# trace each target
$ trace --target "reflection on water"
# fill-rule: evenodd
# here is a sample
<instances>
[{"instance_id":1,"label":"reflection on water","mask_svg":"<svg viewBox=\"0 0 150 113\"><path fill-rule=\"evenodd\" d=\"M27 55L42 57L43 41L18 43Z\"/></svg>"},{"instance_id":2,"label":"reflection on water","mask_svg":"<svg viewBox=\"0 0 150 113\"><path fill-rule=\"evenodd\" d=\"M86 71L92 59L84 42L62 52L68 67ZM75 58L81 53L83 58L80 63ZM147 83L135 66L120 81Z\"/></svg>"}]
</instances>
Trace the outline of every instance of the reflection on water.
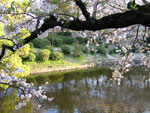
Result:
<instances>
[{"instance_id":1,"label":"reflection on water","mask_svg":"<svg viewBox=\"0 0 150 113\"><path fill-rule=\"evenodd\" d=\"M51 97L54 97L54 100L50 103L46 101L42 102L43 107L40 108L42 109L36 110L34 106L35 106L36 102L32 102L32 104L25 108L29 107L28 111L24 112L24 110L17 111L14 113L143 113L149 113L150 109L150 91L149 76L148 72L138 71L140 69L132 70L134 71L128 73L119 87L114 81L110 80L111 72L111 70L103 68L102 69L87 71L82 71L66 73L59 74L56 76L50 76L44 77L40 76L38 77L30 78L30 80L38 85L43 84L42 86L47 90L47 95ZM47 81L51 82L47 85L43 85ZM0 100L1 105L1 109L2 109L3 101ZM10 112L4 112L7 113L12 113ZM7 102L7 97L6 100Z\"/></svg>"}]
</instances>

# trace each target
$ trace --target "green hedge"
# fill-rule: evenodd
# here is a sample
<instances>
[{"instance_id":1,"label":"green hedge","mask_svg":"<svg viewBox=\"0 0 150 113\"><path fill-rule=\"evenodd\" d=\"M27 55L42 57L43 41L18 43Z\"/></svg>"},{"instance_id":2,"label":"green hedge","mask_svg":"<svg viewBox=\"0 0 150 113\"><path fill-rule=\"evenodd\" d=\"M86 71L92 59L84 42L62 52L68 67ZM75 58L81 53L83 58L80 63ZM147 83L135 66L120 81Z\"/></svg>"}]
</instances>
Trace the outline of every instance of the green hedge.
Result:
<instances>
[{"instance_id":1,"label":"green hedge","mask_svg":"<svg viewBox=\"0 0 150 113\"><path fill-rule=\"evenodd\" d=\"M51 60L58 61L64 58L64 57L63 53L59 52L53 52L50 57Z\"/></svg>"},{"instance_id":2,"label":"green hedge","mask_svg":"<svg viewBox=\"0 0 150 113\"><path fill-rule=\"evenodd\" d=\"M72 36L72 33L69 31L65 31L67 32L58 32L55 34L62 36Z\"/></svg>"},{"instance_id":3,"label":"green hedge","mask_svg":"<svg viewBox=\"0 0 150 113\"><path fill-rule=\"evenodd\" d=\"M51 42L52 42L54 46L59 47L64 43L63 38L63 36L56 35L52 36L51 34L46 38Z\"/></svg>"},{"instance_id":4,"label":"green hedge","mask_svg":"<svg viewBox=\"0 0 150 113\"><path fill-rule=\"evenodd\" d=\"M72 45L75 41L75 38L68 36L64 36L66 37L62 37L64 44Z\"/></svg>"},{"instance_id":5,"label":"green hedge","mask_svg":"<svg viewBox=\"0 0 150 113\"><path fill-rule=\"evenodd\" d=\"M47 49L51 51L52 53L53 51L53 47L51 45L47 45L43 48L46 49Z\"/></svg>"},{"instance_id":6,"label":"green hedge","mask_svg":"<svg viewBox=\"0 0 150 113\"><path fill-rule=\"evenodd\" d=\"M82 46L82 52L84 53L88 53L88 48L86 46Z\"/></svg>"},{"instance_id":7,"label":"green hedge","mask_svg":"<svg viewBox=\"0 0 150 113\"><path fill-rule=\"evenodd\" d=\"M40 51L39 54L39 60L42 61L48 61L50 54L50 50L46 49L44 49Z\"/></svg>"},{"instance_id":8,"label":"green hedge","mask_svg":"<svg viewBox=\"0 0 150 113\"><path fill-rule=\"evenodd\" d=\"M61 49L64 54L70 54L71 53L71 49L70 46L66 45L62 45Z\"/></svg>"},{"instance_id":9,"label":"green hedge","mask_svg":"<svg viewBox=\"0 0 150 113\"><path fill-rule=\"evenodd\" d=\"M31 53L29 53L26 59L28 61L35 61L36 57L35 54Z\"/></svg>"},{"instance_id":10,"label":"green hedge","mask_svg":"<svg viewBox=\"0 0 150 113\"><path fill-rule=\"evenodd\" d=\"M82 50L80 45L79 44L75 44L74 48L74 52L73 50L74 54L73 52L74 57L81 57L82 55Z\"/></svg>"},{"instance_id":11,"label":"green hedge","mask_svg":"<svg viewBox=\"0 0 150 113\"><path fill-rule=\"evenodd\" d=\"M107 52L105 48L101 46L97 46L99 47L96 47L97 53L99 53L104 56L106 56Z\"/></svg>"},{"instance_id":12,"label":"green hedge","mask_svg":"<svg viewBox=\"0 0 150 113\"><path fill-rule=\"evenodd\" d=\"M31 41L33 43L34 47L41 48L43 48L47 45L51 45L51 41L49 41L49 40L45 38L41 39L42 38L38 38Z\"/></svg>"},{"instance_id":13,"label":"green hedge","mask_svg":"<svg viewBox=\"0 0 150 113\"><path fill-rule=\"evenodd\" d=\"M85 42L84 43L84 38L82 37L76 37L77 42L80 44L84 44Z\"/></svg>"}]
</instances>

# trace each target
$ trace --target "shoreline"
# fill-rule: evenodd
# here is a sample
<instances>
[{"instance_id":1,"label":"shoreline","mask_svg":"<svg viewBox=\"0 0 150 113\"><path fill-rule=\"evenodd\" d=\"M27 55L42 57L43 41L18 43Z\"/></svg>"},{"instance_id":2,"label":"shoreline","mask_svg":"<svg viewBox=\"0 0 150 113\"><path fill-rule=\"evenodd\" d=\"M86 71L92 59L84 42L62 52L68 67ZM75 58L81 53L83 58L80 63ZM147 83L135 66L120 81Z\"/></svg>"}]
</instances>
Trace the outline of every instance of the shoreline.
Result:
<instances>
[{"instance_id":1,"label":"shoreline","mask_svg":"<svg viewBox=\"0 0 150 113\"><path fill-rule=\"evenodd\" d=\"M101 60L90 63L75 65L77 66L71 66L57 67L45 68L41 68L37 70L31 71L30 72L29 76L31 76L43 74L48 74L60 72L64 72L75 71L85 69L91 68L102 67L109 67L109 68L114 66L118 64L119 62L119 60L117 59L108 59L106 60Z\"/></svg>"},{"instance_id":2,"label":"shoreline","mask_svg":"<svg viewBox=\"0 0 150 113\"><path fill-rule=\"evenodd\" d=\"M49 73L63 72L73 71L85 69L92 68L96 67L98 65L95 63L89 63L87 64L74 66L70 66L58 67L46 68L42 68L38 70L34 71L31 71L29 75L30 76L44 74L49 74L47 73L51 74Z\"/></svg>"}]
</instances>

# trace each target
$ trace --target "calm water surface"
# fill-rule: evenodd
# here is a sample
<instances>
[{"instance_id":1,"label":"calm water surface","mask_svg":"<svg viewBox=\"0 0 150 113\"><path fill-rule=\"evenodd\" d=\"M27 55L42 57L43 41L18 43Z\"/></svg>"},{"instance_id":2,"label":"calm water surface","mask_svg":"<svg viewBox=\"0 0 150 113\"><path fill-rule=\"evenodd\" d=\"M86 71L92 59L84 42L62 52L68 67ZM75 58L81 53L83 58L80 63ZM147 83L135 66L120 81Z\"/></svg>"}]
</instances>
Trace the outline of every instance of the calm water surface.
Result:
<instances>
[{"instance_id":1,"label":"calm water surface","mask_svg":"<svg viewBox=\"0 0 150 113\"><path fill-rule=\"evenodd\" d=\"M46 77L41 76L30 78L29 82L30 81L34 82L37 86L41 85L47 92L47 96L55 98L52 102L42 101L40 102L42 106L39 110L37 106L39 103L35 100L29 103L24 107L17 111L14 111L14 101L19 101L15 90L11 89L7 92L8 94L4 96L2 90L1 92L0 109L0 113L12 113L10 112L17 113L150 113L150 85L149 72L145 72L140 69L136 69L132 71L125 75L126 76L119 87L116 83L110 79L111 75L111 70L104 68L100 68L102 69L97 69L85 71L71 72L58 74L54 76L44 76ZM49 83L48 85L44 85L47 80Z\"/></svg>"}]
</instances>

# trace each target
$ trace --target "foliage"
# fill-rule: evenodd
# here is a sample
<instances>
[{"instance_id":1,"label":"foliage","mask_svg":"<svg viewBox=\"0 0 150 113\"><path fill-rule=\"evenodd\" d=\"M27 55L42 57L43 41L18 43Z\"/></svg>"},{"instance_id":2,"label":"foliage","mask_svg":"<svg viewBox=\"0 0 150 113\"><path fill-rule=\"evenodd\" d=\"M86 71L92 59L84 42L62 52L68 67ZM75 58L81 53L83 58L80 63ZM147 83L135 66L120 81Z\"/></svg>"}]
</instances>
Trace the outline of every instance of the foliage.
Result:
<instances>
[{"instance_id":1,"label":"foliage","mask_svg":"<svg viewBox=\"0 0 150 113\"><path fill-rule=\"evenodd\" d=\"M36 54L36 49L32 48L31 48L29 52L35 54Z\"/></svg>"},{"instance_id":2,"label":"foliage","mask_svg":"<svg viewBox=\"0 0 150 113\"><path fill-rule=\"evenodd\" d=\"M64 36L70 36L71 38L72 34L70 31L65 31L67 32L57 32L57 35Z\"/></svg>"},{"instance_id":3,"label":"foliage","mask_svg":"<svg viewBox=\"0 0 150 113\"><path fill-rule=\"evenodd\" d=\"M34 48L34 44L31 42L27 43L30 45L30 48Z\"/></svg>"},{"instance_id":4,"label":"foliage","mask_svg":"<svg viewBox=\"0 0 150 113\"><path fill-rule=\"evenodd\" d=\"M84 38L84 43L87 44L88 40L88 38Z\"/></svg>"},{"instance_id":5,"label":"foliage","mask_svg":"<svg viewBox=\"0 0 150 113\"><path fill-rule=\"evenodd\" d=\"M88 53L88 48L86 46L82 46L82 52L84 53Z\"/></svg>"},{"instance_id":6,"label":"foliage","mask_svg":"<svg viewBox=\"0 0 150 113\"><path fill-rule=\"evenodd\" d=\"M64 32L57 32L56 35L58 35L63 36Z\"/></svg>"},{"instance_id":7,"label":"foliage","mask_svg":"<svg viewBox=\"0 0 150 113\"><path fill-rule=\"evenodd\" d=\"M50 45L46 45L44 49L47 49L51 51L52 53L53 51L53 47Z\"/></svg>"},{"instance_id":8,"label":"foliage","mask_svg":"<svg viewBox=\"0 0 150 113\"><path fill-rule=\"evenodd\" d=\"M64 43L62 37L64 36L54 35L49 34L47 38L47 39L53 43L51 44L57 47L59 47Z\"/></svg>"},{"instance_id":9,"label":"foliage","mask_svg":"<svg viewBox=\"0 0 150 113\"><path fill-rule=\"evenodd\" d=\"M101 55L106 56L107 51L106 50L104 47L100 46L98 46L97 48L96 46L97 53L100 53Z\"/></svg>"},{"instance_id":10,"label":"foliage","mask_svg":"<svg viewBox=\"0 0 150 113\"><path fill-rule=\"evenodd\" d=\"M3 59L2 58L2 63L0 67L0 71L2 71L4 69L9 71L9 75L15 75L19 77L23 77L28 75L30 72L30 67L26 65L24 65L23 66L22 61L21 57L20 57L16 54L11 55L10 57ZM19 67L22 71L21 72L17 71L16 71ZM10 64L10 66L7 66L7 64Z\"/></svg>"},{"instance_id":11,"label":"foliage","mask_svg":"<svg viewBox=\"0 0 150 113\"><path fill-rule=\"evenodd\" d=\"M40 51L39 54L39 60L42 61L48 61L50 54L50 50L46 49L44 49Z\"/></svg>"},{"instance_id":12,"label":"foliage","mask_svg":"<svg viewBox=\"0 0 150 113\"><path fill-rule=\"evenodd\" d=\"M116 53L116 49L110 49L109 52L110 55L112 55Z\"/></svg>"},{"instance_id":13,"label":"foliage","mask_svg":"<svg viewBox=\"0 0 150 113\"><path fill-rule=\"evenodd\" d=\"M45 48L46 45L50 45L52 43L50 41L45 38L41 39L42 38L37 38L31 41L33 43L34 47L41 48Z\"/></svg>"},{"instance_id":14,"label":"foliage","mask_svg":"<svg viewBox=\"0 0 150 113\"><path fill-rule=\"evenodd\" d=\"M64 54L70 54L71 53L71 49L70 46L66 45L62 45L61 49Z\"/></svg>"},{"instance_id":15,"label":"foliage","mask_svg":"<svg viewBox=\"0 0 150 113\"><path fill-rule=\"evenodd\" d=\"M27 61L35 61L36 57L35 54L31 53L30 52L26 58Z\"/></svg>"},{"instance_id":16,"label":"foliage","mask_svg":"<svg viewBox=\"0 0 150 113\"><path fill-rule=\"evenodd\" d=\"M72 37L68 36L64 36L63 38L62 36L64 44L69 44L70 45L74 43L75 41L76 40Z\"/></svg>"},{"instance_id":17,"label":"foliage","mask_svg":"<svg viewBox=\"0 0 150 113\"><path fill-rule=\"evenodd\" d=\"M82 37L76 37L77 42L80 44L84 44L85 42L84 43L84 38Z\"/></svg>"},{"instance_id":18,"label":"foliage","mask_svg":"<svg viewBox=\"0 0 150 113\"><path fill-rule=\"evenodd\" d=\"M50 57L50 59L56 61L60 60L64 58L64 55L60 52L53 52Z\"/></svg>"},{"instance_id":19,"label":"foliage","mask_svg":"<svg viewBox=\"0 0 150 113\"><path fill-rule=\"evenodd\" d=\"M72 35L73 34L69 31L67 31L63 33L64 36L68 36L71 37Z\"/></svg>"},{"instance_id":20,"label":"foliage","mask_svg":"<svg viewBox=\"0 0 150 113\"><path fill-rule=\"evenodd\" d=\"M106 43L105 46L105 48L109 48L109 44Z\"/></svg>"},{"instance_id":21,"label":"foliage","mask_svg":"<svg viewBox=\"0 0 150 113\"><path fill-rule=\"evenodd\" d=\"M59 47L64 43L62 38L58 37L55 37L54 41L54 45L57 47Z\"/></svg>"},{"instance_id":22,"label":"foliage","mask_svg":"<svg viewBox=\"0 0 150 113\"><path fill-rule=\"evenodd\" d=\"M26 58L28 55L30 50L30 46L31 45L27 44L25 45L21 48L16 51L18 55L22 58Z\"/></svg>"},{"instance_id":23,"label":"foliage","mask_svg":"<svg viewBox=\"0 0 150 113\"><path fill-rule=\"evenodd\" d=\"M73 50L74 54L73 52L74 57L81 57L82 56L82 52L81 47L80 45L76 43L74 46L74 52Z\"/></svg>"},{"instance_id":24,"label":"foliage","mask_svg":"<svg viewBox=\"0 0 150 113\"><path fill-rule=\"evenodd\" d=\"M15 107L15 103L19 101L19 99L17 95L17 90L13 89L12 91L13 91L11 95L9 94L4 95L6 96L0 97L0 101L1 105L0 103L0 110L1 108L0 113L12 113L14 111Z\"/></svg>"}]
</instances>

